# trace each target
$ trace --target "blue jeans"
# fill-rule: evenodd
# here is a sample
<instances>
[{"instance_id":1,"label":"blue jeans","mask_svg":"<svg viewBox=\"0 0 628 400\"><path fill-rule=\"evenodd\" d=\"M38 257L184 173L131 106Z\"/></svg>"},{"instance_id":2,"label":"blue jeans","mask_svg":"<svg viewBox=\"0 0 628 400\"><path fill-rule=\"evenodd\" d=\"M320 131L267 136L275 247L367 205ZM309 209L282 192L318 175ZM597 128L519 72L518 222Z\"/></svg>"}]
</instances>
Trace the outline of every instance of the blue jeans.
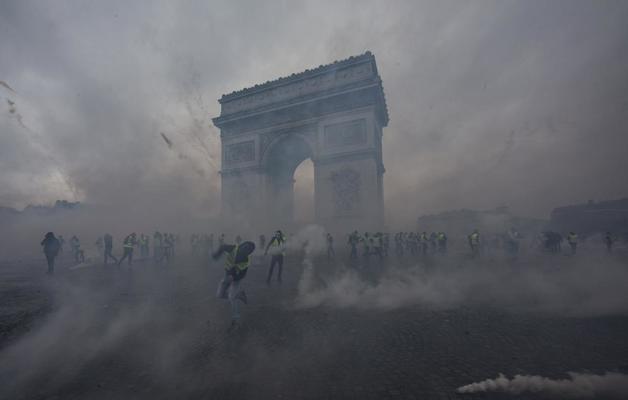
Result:
<instances>
[{"instance_id":1,"label":"blue jeans","mask_svg":"<svg viewBox=\"0 0 628 400\"><path fill-rule=\"evenodd\" d=\"M240 291L240 284L241 280L235 281L231 275L226 275L221 281L218 288L216 296L222 299L228 299L231 306L231 317L232 321L237 322L240 320L240 315L238 299L236 297Z\"/></svg>"}]
</instances>

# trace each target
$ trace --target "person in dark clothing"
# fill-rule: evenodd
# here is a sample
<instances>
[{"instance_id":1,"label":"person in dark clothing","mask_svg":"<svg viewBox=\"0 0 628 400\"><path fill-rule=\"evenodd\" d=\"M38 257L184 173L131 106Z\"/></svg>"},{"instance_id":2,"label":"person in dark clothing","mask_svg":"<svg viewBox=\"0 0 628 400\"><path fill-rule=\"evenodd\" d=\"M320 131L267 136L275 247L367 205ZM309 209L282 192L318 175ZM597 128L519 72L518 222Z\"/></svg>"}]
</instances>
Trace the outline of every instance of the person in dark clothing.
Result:
<instances>
[{"instance_id":1,"label":"person in dark clothing","mask_svg":"<svg viewBox=\"0 0 628 400\"><path fill-rule=\"evenodd\" d=\"M327 256L328 260L330 260L335 257L335 252L333 246L333 237L330 232L326 234L327 252Z\"/></svg>"},{"instance_id":2,"label":"person in dark clothing","mask_svg":"<svg viewBox=\"0 0 628 400\"><path fill-rule=\"evenodd\" d=\"M116 264L118 263L118 259L114 256L112 254L113 243L113 239L111 235L107 232L104 236L104 264L106 265L108 264L108 260L109 258L113 259L114 263Z\"/></svg>"},{"instance_id":3,"label":"person in dark clothing","mask_svg":"<svg viewBox=\"0 0 628 400\"><path fill-rule=\"evenodd\" d=\"M603 240L606 247L607 253L610 254L612 253L613 245L615 240L614 239L613 235L609 232L607 231L604 236Z\"/></svg>"},{"instance_id":4,"label":"person in dark clothing","mask_svg":"<svg viewBox=\"0 0 628 400\"><path fill-rule=\"evenodd\" d=\"M264 255L268 253L270 248L271 254L271 259L270 266L267 279L267 284L270 284L272 277L275 264L278 266L278 282L281 283L282 281L282 273L284 257L285 237L281 231L282 230L277 230L274 235L271 239L266 247Z\"/></svg>"},{"instance_id":5,"label":"person in dark clothing","mask_svg":"<svg viewBox=\"0 0 628 400\"><path fill-rule=\"evenodd\" d=\"M349 235L348 243L351 249L350 252L350 259L357 259L357 247L360 241L360 238L357 230L355 231Z\"/></svg>"},{"instance_id":6,"label":"person in dark clothing","mask_svg":"<svg viewBox=\"0 0 628 400\"><path fill-rule=\"evenodd\" d=\"M225 276L220 283L217 292L217 298L229 300L231 307L231 315L232 321L230 330L238 327L240 318L239 305L238 300L242 301L246 305L248 302L245 291L241 288L241 283L247 273L250 262L250 254L255 250L255 243L248 241L243 243L234 245L226 244L221 245L218 249L211 257L216 261L223 253L226 254L225 272Z\"/></svg>"},{"instance_id":7,"label":"person in dark clothing","mask_svg":"<svg viewBox=\"0 0 628 400\"><path fill-rule=\"evenodd\" d=\"M63 254L65 240L62 235L59 235L58 240L60 244L59 254Z\"/></svg>"},{"instance_id":8,"label":"person in dark clothing","mask_svg":"<svg viewBox=\"0 0 628 400\"><path fill-rule=\"evenodd\" d=\"M56 257L60 251L61 245L58 239L54 236L53 232L48 232L45 236L41 243L47 261L48 267L47 274L54 274L54 262Z\"/></svg>"}]
</instances>

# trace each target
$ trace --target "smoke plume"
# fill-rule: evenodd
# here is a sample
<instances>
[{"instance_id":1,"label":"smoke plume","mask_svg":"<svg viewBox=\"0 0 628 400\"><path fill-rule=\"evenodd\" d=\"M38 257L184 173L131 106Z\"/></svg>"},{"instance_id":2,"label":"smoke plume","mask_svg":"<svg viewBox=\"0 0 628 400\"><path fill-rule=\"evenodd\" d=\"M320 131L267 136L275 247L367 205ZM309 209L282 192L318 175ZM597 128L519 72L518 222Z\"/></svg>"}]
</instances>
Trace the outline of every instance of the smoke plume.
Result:
<instances>
[{"instance_id":1,"label":"smoke plume","mask_svg":"<svg viewBox=\"0 0 628 400\"><path fill-rule=\"evenodd\" d=\"M463 386L458 388L456 392L465 394L481 392L503 392L517 395L528 392L535 393L543 393L562 398L590 398L601 396L616 398L626 398L628 394L628 375L612 372L607 372L602 375L568 372L569 379L552 379L536 375L516 375L511 380L500 373L496 379L489 379Z\"/></svg>"},{"instance_id":2,"label":"smoke plume","mask_svg":"<svg viewBox=\"0 0 628 400\"><path fill-rule=\"evenodd\" d=\"M481 261L460 258L452 255L450 259L434 259L406 266L383 266L372 260L369 269L365 270L363 266L343 267L336 271L324 272L325 286L314 289L309 284L314 268L308 266L303 273L297 304L302 307L312 307L321 306L387 309L394 309L412 305L419 305L432 309L449 309L468 305L492 307L514 312L535 312L573 316L628 314L628 300L623 282L628 281L628 270L617 260L592 258L577 260L566 257L547 259L532 257L524 263L506 262L486 259Z\"/></svg>"}]
</instances>

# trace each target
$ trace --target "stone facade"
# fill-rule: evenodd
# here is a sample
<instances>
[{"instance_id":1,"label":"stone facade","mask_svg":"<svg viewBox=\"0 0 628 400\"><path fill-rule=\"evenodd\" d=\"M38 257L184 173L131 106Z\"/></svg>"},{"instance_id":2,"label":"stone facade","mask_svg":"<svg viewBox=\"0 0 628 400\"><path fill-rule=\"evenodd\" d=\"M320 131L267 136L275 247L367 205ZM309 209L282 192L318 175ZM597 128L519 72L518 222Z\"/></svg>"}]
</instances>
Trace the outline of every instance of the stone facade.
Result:
<instances>
[{"instance_id":1,"label":"stone facade","mask_svg":"<svg viewBox=\"0 0 628 400\"><path fill-rule=\"evenodd\" d=\"M222 153L222 193L224 218L255 228L289 227L292 223L293 175L295 169L304 159L311 158L314 164L315 186L315 220L331 230L372 229L383 224L383 164L381 143L383 131L389 120L381 80L378 74L374 56L368 53L223 96L220 100L222 114L212 120L221 131Z\"/></svg>"}]
</instances>

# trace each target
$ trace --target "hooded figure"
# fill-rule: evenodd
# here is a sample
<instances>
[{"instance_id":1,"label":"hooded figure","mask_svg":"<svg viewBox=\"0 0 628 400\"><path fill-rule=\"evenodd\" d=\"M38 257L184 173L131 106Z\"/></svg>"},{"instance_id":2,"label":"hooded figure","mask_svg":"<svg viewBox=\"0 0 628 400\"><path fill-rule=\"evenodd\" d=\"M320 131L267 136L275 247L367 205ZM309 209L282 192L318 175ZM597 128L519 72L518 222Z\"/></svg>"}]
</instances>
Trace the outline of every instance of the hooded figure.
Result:
<instances>
[{"instance_id":1,"label":"hooded figure","mask_svg":"<svg viewBox=\"0 0 628 400\"><path fill-rule=\"evenodd\" d=\"M54 274L54 261L61 247L59 240L55 237L53 232L48 232L45 236L41 243L45 255L47 260L48 268L47 274Z\"/></svg>"}]
</instances>

